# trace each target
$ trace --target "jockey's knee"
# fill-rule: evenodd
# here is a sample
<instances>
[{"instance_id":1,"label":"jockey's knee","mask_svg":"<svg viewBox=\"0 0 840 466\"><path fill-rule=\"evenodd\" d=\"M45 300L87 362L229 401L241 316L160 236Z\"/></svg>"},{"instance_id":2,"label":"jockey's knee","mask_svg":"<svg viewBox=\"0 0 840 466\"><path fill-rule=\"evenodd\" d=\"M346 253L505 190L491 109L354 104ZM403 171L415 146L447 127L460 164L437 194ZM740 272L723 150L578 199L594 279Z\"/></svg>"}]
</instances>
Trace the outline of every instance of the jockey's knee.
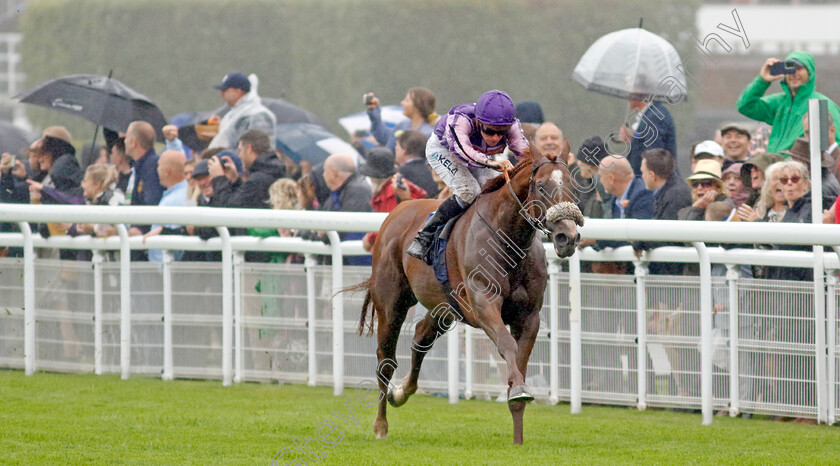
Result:
<instances>
[{"instance_id":1,"label":"jockey's knee","mask_svg":"<svg viewBox=\"0 0 840 466\"><path fill-rule=\"evenodd\" d=\"M478 194L479 193L469 189L465 189L455 193L456 199L463 209L464 208L472 204L475 200Z\"/></svg>"},{"instance_id":2,"label":"jockey's knee","mask_svg":"<svg viewBox=\"0 0 840 466\"><path fill-rule=\"evenodd\" d=\"M455 194L455 198L459 206L463 209L465 209L469 207L472 203L472 201L468 202L463 199L459 196ZM475 198L476 197L473 197L473 202Z\"/></svg>"}]
</instances>

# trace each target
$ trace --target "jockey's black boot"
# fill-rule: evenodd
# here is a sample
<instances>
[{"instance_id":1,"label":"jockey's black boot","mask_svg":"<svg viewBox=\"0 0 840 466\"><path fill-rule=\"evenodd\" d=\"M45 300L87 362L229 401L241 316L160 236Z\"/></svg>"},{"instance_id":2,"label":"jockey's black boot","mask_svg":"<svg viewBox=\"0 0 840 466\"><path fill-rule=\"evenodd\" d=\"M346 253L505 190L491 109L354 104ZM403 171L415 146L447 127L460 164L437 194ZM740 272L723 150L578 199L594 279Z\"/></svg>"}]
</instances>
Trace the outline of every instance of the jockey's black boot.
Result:
<instances>
[{"instance_id":1,"label":"jockey's black boot","mask_svg":"<svg viewBox=\"0 0 840 466\"><path fill-rule=\"evenodd\" d=\"M445 225L450 219L464 212L469 206L462 207L454 195L445 200L438 208L434 215L432 215L421 229L406 253L418 259L424 260L438 227Z\"/></svg>"}]
</instances>

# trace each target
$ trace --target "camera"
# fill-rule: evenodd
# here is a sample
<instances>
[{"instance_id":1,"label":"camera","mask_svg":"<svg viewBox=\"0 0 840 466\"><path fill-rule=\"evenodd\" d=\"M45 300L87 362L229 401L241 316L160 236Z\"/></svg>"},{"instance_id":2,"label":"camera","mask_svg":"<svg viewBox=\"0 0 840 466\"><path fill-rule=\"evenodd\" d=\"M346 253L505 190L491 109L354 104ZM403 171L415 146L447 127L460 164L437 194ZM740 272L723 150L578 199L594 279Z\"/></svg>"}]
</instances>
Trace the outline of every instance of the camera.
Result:
<instances>
[{"instance_id":1,"label":"camera","mask_svg":"<svg viewBox=\"0 0 840 466\"><path fill-rule=\"evenodd\" d=\"M372 93L366 93L364 94L363 95L363 99L364 105L369 106L372 104L373 97L374 97Z\"/></svg>"},{"instance_id":2,"label":"camera","mask_svg":"<svg viewBox=\"0 0 840 466\"><path fill-rule=\"evenodd\" d=\"M770 74L774 76L783 75L788 75L795 74L796 72L795 64L789 60L785 62L778 62L770 66L769 69Z\"/></svg>"}]
</instances>

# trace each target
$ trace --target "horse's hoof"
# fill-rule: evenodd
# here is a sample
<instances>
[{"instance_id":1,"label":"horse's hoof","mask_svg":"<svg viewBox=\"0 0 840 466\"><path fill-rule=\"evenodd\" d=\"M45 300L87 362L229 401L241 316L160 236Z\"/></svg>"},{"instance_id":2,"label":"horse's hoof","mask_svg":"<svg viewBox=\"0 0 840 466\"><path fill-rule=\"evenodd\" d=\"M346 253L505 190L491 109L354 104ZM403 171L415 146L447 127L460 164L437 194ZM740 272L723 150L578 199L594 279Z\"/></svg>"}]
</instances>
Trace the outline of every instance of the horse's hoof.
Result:
<instances>
[{"instance_id":1,"label":"horse's hoof","mask_svg":"<svg viewBox=\"0 0 840 466\"><path fill-rule=\"evenodd\" d=\"M525 385L521 385L511 388L508 398L508 403L518 401L529 402L534 400L534 397L531 392L529 388Z\"/></svg>"},{"instance_id":2,"label":"horse's hoof","mask_svg":"<svg viewBox=\"0 0 840 466\"><path fill-rule=\"evenodd\" d=\"M402 385L394 387L395 386L390 386L387 392L387 400L391 406L396 408L401 406L406 403L406 398L402 389Z\"/></svg>"}]
</instances>

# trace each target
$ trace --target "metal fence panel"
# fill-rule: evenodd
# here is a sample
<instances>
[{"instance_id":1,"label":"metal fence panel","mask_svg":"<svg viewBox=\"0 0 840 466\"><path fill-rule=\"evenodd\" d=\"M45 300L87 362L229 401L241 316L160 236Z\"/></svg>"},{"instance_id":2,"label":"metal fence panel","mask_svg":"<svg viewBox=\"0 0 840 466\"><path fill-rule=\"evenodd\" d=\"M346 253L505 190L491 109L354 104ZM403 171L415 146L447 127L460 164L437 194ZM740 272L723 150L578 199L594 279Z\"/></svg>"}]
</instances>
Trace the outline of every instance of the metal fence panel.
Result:
<instances>
[{"instance_id":1,"label":"metal fence panel","mask_svg":"<svg viewBox=\"0 0 840 466\"><path fill-rule=\"evenodd\" d=\"M24 325L23 270L23 258L1 258L0 263L0 301L0 367L22 369L24 365Z\"/></svg>"},{"instance_id":2,"label":"metal fence panel","mask_svg":"<svg viewBox=\"0 0 840 466\"><path fill-rule=\"evenodd\" d=\"M93 323L92 269L89 263L63 260L58 260L58 250L41 250L42 255L49 258L35 260L36 346L36 365L39 369L63 372L85 372L93 370L94 349L93 344Z\"/></svg>"},{"instance_id":3,"label":"metal fence panel","mask_svg":"<svg viewBox=\"0 0 840 466\"><path fill-rule=\"evenodd\" d=\"M173 372L176 377L222 378L222 274L221 263L215 262L179 263L172 263L172 342Z\"/></svg>"},{"instance_id":4,"label":"metal fence panel","mask_svg":"<svg viewBox=\"0 0 840 466\"><path fill-rule=\"evenodd\" d=\"M744 298L741 304L740 329L749 329L749 333L742 333L740 341L741 357L748 361L747 367L741 367L741 410L745 412L764 413L816 418L814 307L812 283L783 281L744 279L738 284Z\"/></svg>"},{"instance_id":5,"label":"metal fence panel","mask_svg":"<svg viewBox=\"0 0 840 466\"><path fill-rule=\"evenodd\" d=\"M636 293L633 275L581 274L582 378L582 397L583 401L613 404L633 404L637 398L636 389L637 358L636 353Z\"/></svg>"}]
</instances>

